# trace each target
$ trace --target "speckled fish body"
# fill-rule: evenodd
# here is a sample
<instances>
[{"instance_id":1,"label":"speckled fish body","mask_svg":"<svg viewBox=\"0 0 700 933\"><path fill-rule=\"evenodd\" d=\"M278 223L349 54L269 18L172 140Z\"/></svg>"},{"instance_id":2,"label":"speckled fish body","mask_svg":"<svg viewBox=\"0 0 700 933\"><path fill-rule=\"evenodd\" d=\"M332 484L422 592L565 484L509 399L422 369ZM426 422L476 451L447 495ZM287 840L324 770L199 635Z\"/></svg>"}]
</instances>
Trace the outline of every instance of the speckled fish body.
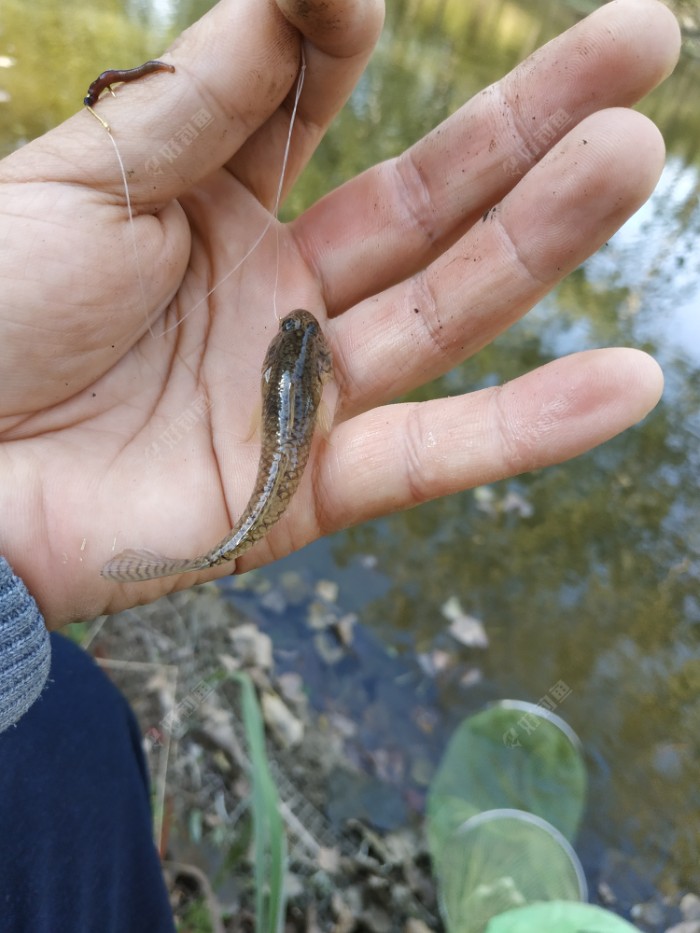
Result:
<instances>
[{"instance_id":1,"label":"speckled fish body","mask_svg":"<svg viewBox=\"0 0 700 933\"><path fill-rule=\"evenodd\" d=\"M237 558L263 537L285 512L300 482L308 460L324 383L332 377L332 355L318 322L309 311L295 310L281 320L278 332L268 348L262 368L262 445L257 476L253 492L246 507L235 526L224 539L207 553L192 559L167 558L146 550L125 550L109 561L101 571L103 577L120 582L140 581L208 568Z\"/></svg>"}]
</instances>

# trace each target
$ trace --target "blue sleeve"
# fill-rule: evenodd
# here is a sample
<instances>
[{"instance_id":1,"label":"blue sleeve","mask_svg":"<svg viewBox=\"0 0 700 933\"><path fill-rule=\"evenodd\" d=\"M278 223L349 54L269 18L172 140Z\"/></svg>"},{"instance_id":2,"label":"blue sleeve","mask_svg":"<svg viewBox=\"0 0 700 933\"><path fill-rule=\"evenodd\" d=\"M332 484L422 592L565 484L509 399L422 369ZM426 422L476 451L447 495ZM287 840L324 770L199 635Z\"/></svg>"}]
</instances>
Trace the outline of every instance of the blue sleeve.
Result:
<instances>
[{"instance_id":1,"label":"blue sleeve","mask_svg":"<svg viewBox=\"0 0 700 933\"><path fill-rule=\"evenodd\" d=\"M17 722L29 709L42 692L48 676L51 662L51 643L44 621L35 602L20 579L14 575L6 560L0 556L0 732Z\"/></svg>"}]
</instances>

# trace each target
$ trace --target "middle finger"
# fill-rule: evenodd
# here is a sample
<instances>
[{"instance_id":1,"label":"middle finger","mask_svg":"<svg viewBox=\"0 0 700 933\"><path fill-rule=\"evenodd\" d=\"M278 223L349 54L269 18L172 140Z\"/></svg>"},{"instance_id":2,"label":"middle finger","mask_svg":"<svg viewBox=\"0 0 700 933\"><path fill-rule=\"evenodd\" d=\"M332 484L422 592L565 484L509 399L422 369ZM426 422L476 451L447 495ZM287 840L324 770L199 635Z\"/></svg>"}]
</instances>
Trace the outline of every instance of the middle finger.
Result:
<instances>
[{"instance_id":1,"label":"middle finger","mask_svg":"<svg viewBox=\"0 0 700 933\"><path fill-rule=\"evenodd\" d=\"M663 167L664 143L656 127L646 118L628 109L599 112L581 123L538 163L498 205L422 272L362 302L336 321L335 367L345 415L391 399L447 371L482 347L524 314L560 280L603 244L649 196Z\"/></svg>"}]
</instances>

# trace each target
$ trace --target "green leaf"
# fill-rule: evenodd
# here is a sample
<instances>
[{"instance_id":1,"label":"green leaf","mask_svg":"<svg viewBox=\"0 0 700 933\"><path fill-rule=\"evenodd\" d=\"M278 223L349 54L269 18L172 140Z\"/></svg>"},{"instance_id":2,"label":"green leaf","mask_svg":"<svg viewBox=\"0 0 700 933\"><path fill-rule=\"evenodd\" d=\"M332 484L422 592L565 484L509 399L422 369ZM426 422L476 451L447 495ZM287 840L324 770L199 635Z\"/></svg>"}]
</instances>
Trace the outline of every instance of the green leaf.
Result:
<instances>
[{"instance_id":1,"label":"green leaf","mask_svg":"<svg viewBox=\"0 0 700 933\"><path fill-rule=\"evenodd\" d=\"M283 927L285 908L284 878L287 858L286 841L283 822L280 813L278 792L270 771L266 752L263 721L254 688L247 674L237 673L231 676L241 684L243 720L251 759L252 796L256 914L256 933L280 933Z\"/></svg>"}]
</instances>

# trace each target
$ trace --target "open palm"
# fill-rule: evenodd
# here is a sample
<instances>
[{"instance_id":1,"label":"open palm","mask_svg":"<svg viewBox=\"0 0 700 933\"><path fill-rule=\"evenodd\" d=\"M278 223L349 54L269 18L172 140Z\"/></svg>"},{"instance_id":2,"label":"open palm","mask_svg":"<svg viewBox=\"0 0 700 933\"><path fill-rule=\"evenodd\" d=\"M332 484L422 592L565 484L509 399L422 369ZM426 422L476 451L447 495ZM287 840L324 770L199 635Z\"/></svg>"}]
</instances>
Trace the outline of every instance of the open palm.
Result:
<instances>
[{"instance_id":1,"label":"open palm","mask_svg":"<svg viewBox=\"0 0 700 933\"><path fill-rule=\"evenodd\" d=\"M230 571L230 567L127 586L104 581L98 571L117 549L140 546L181 558L204 552L230 529L252 490L259 447L249 428L259 400L261 362L281 315L303 306L320 318L333 351L339 399L330 441L316 444L304 480L288 511L270 534L239 561L239 571L261 565L341 527L417 502L572 457L640 419L658 400L662 379L654 361L633 349L590 351L559 360L504 387L417 405L386 405L392 398L448 370L504 330L612 234L651 192L663 162L663 145L653 125L627 108L671 71L678 49L677 27L669 12L652 0L623 0L605 7L476 98L408 152L353 179L285 227L271 219L303 41L307 69L285 183L292 184L362 71L382 23L380 4L346 0L308 4L296 20L289 2L225 0L179 39L167 56L177 72L146 77L98 103L124 161L135 218L129 223L116 153L105 130L86 111L0 162L0 549L27 584L51 626L122 608ZM546 143L527 136L549 118Z\"/></svg>"}]
</instances>

